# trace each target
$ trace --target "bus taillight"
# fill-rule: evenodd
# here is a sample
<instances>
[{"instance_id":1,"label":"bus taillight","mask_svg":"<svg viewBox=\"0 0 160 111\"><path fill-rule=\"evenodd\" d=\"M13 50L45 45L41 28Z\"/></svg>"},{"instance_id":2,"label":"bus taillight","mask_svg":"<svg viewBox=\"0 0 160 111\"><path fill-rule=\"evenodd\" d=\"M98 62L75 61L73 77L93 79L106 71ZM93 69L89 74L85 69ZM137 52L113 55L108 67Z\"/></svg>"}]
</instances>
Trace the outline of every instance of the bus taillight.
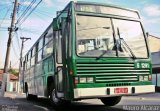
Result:
<instances>
[{"instance_id":1,"label":"bus taillight","mask_svg":"<svg viewBox=\"0 0 160 111\"><path fill-rule=\"evenodd\" d=\"M149 75L149 81L152 81L152 75Z\"/></svg>"},{"instance_id":2,"label":"bus taillight","mask_svg":"<svg viewBox=\"0 0 160 111\"><path fill-rule=\"evenodd\" d=\"M79 78L77 77L74 78L74 83L77 84L79 83Z\"/></svg>"}]
</instances>

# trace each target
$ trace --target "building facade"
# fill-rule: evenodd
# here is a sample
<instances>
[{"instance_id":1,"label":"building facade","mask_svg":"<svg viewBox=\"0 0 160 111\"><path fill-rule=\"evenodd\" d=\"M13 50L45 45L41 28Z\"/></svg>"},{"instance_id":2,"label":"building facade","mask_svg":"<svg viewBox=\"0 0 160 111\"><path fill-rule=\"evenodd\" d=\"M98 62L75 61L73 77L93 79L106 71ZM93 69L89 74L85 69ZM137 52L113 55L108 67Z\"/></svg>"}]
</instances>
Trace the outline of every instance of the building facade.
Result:
<instances>
[{"instance_id":1,"label":"building facade","mask_svg":"<svg viewBox=\"0 0 160 111\"><path fill-rule=\"evenodd\" d=\"M12 91L16 92L17 90L18 81L18 77L13 74L8 74L7 77L8 75L7 79L8 78L7 82L6 91L7 91L14 92ZM0 89L1 89L3 78L4 71L2 70L0 70Z\"/></svg>"},{"instance_id":2,"label":"building facade","mask_svg":"<svg viewBox=\"0 0 160 111\"><path fill-rule=\"evenodd\" d=\"M149 42L150 48L152 59L152 83L155 85L157 93L158 92L160 92L160 37L156 37L151 35L149 37Z\"/></svg>"}]
</instances>

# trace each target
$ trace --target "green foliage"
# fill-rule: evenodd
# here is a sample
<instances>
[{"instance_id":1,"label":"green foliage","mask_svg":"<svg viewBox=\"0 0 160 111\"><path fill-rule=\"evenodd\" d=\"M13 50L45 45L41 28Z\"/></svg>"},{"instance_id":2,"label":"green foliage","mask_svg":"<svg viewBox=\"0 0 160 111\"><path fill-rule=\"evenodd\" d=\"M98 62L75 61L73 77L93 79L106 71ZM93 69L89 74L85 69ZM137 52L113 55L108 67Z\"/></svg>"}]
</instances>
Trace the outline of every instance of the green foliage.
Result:
<instances>
[{"instance_id":1,"label":"green foliage","mask_svg":"<svg viewBox=\"0 0 160 111\"><path fill-rule=\"evenodd\" d=\"M19 71L16 69L11 69L10 68L9 73L16 75L14 76L18 76L19 75Z\"/></svg>"}]
</instances>

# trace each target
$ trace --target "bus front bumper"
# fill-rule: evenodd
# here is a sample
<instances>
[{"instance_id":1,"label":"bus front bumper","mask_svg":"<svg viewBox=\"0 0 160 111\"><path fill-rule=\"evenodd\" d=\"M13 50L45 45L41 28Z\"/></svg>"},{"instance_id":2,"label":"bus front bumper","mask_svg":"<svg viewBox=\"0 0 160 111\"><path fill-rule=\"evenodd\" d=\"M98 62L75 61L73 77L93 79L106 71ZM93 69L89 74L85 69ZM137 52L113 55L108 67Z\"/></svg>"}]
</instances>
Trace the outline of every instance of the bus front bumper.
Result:
<instances>
[{"instance_id":1,"label":"bus front bumper","mask_svg":"<svg viewBox=\"0 0 160 111\"><path fill-rule=\"evenodd\" d=\"M131 86L115 87L108 87L92 88L78 88L74 89L74 97L75 99L92 98L108 97L111 96L118 96L129 95L140 94L151 93L155 92L155 86L153 85L144 85L142 86ZM122 92L123 93L119 92L118 93L116 92L115 94L115 89L118 88L127 88L128 91L124 93ZM134 87L134 91L133 93L133 89ZM108 92L107 90L109 90L109 94Z\"/></svg>"}]
</instances>

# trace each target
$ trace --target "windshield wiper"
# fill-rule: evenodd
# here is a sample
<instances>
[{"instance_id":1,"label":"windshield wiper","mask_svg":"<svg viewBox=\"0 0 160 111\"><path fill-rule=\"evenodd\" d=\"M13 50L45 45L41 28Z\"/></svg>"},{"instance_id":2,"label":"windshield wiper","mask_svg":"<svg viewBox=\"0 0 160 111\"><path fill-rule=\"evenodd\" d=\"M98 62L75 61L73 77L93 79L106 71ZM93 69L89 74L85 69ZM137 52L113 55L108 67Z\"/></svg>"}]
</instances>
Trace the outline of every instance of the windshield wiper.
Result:
<instances>
[{"instance_id":1,"label":"windshield wiper","mask_svg":"<svg viewBox=\"0 0 160 111\"><path fill-rule=\"evenodd\" d=\"M124 39L120 36L120 32L118 27L117 26L117 31L120 42L120 49L122 49L121 46L122 48L121 43L122 40L124 44L126 47L127 47L131 54L134 59L136 58L136 57L132 50Z\"/></svg>"},{"instance_id":2,"label":"windshield wiper","mask_svg":"<svg viewBox=\"0 0 160 111\"><path fill-rule=\"evenodd\" d=\"M111 50L116 50L116 56L118 56L118 45L115 38L115 32L113 32L114 45L113 49ZM97 57L96 56L96 60L97 60L104 56L108 51L104 51L102 54ZM101 27L105 29L110 29L110 27Z\"/></svg>"}]
</instances>

